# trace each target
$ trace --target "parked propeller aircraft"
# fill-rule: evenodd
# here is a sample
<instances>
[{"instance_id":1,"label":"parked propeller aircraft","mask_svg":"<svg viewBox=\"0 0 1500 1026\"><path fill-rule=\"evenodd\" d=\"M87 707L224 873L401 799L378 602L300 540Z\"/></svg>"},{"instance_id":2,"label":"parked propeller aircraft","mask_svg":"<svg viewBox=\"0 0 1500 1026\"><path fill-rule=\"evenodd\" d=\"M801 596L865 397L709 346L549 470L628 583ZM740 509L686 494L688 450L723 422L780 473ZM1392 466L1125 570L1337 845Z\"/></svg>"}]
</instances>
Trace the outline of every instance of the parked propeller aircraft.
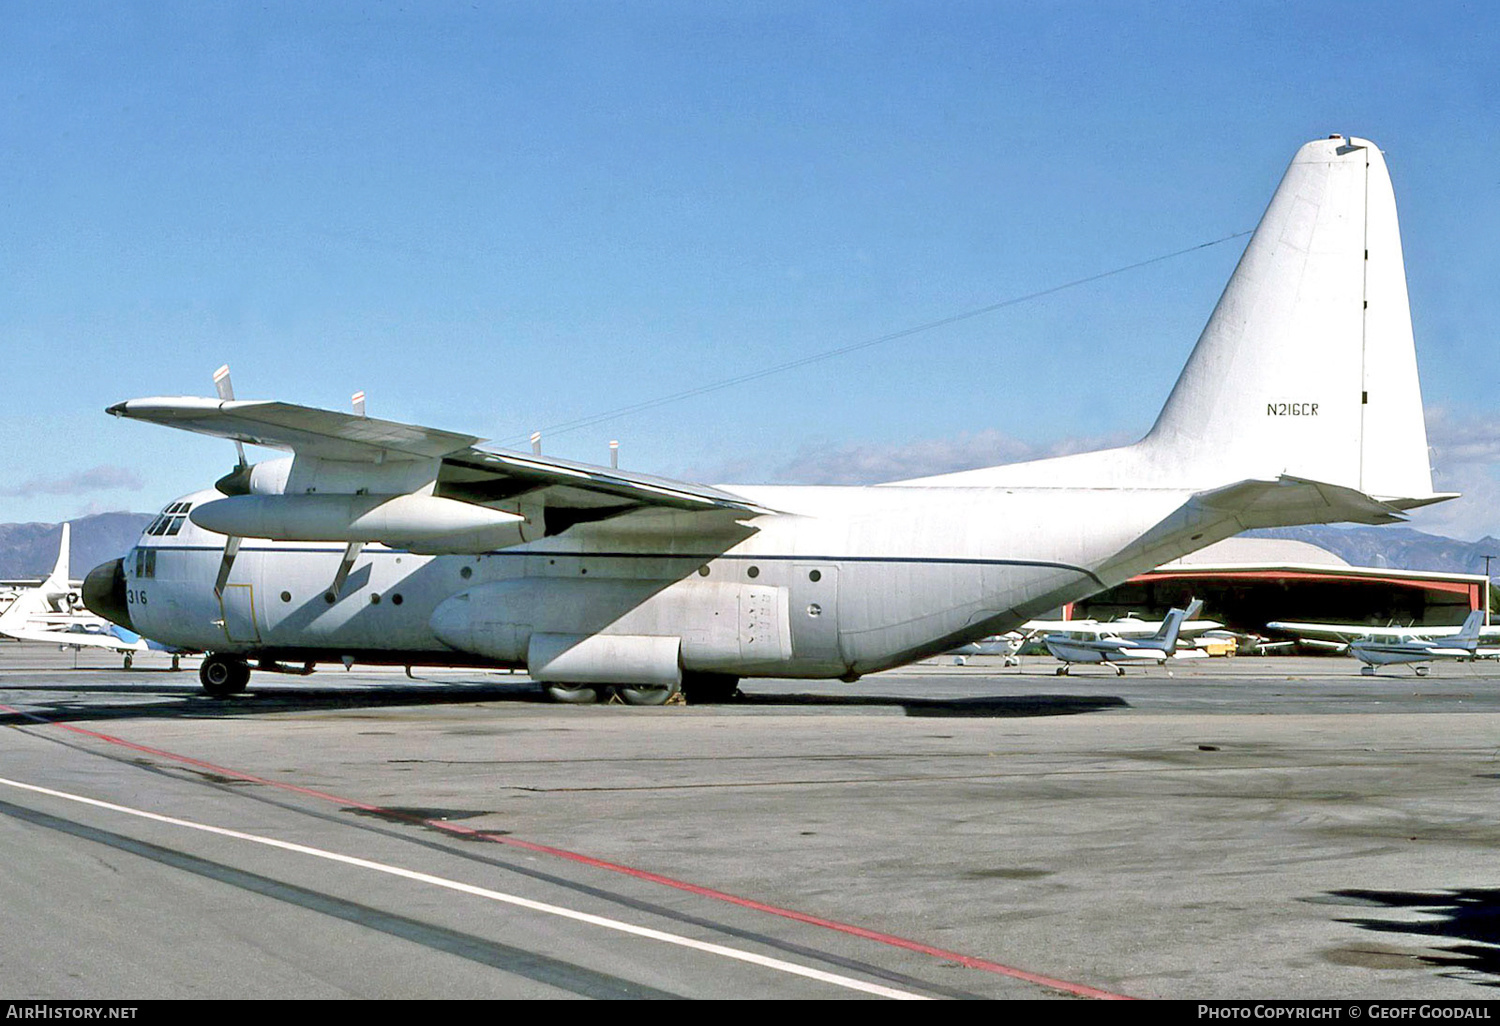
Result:
<instances>
[{"instance_id":1,"label":"parked propeller aircraft","mask_svg":"<svg viewBox=\"0 0 1500 1026\"><path fill-rule=\"evenodd\" d=\"M1067 675L1073 663L1103 664L1115 670L1117 675L1123 676L1126 670L1115 661L1151 660L1159 664L1177 655L1177 642L1183 623L1202 609L1202 601L1194 599L1185 610L1176 608L1170 610L1155 633L1148 637L1123 637L1117 634L1086 632L1057 632L1044 635L1043 641L1049 652L1065 664L1056 670L1057 675ZM1203 653L1192 649L1194 655L1201 657Z\"/></svg>"},{"instance_id":2,"label":"parked propeller aircraft","mask_svg":"<svg viewBox=\"0 0 1500 1026\"><path fill-rule=\"evenodd\" d=\"M1416 676L1427 676L1429 662L1441 659L1473 660L1478 657L1500 655L1500 649L1479 649L1484 612L1474 609L1456 633L1444 633L1440 639L1415 632L1389 637L1367 637L1354 640L1349 647L1349 653L1368 665L1360 668L1363 675L1373 675L1379 665L1413 663Z\"/></svg>"},{"instance_id":3,"label":"parked propeller aircraft","mask_svg":"<svg viewBox=\"0 0 1500 1026\"><path fill-rule=\"evenodd\" d=\"M77 649L96 648L121 653L126 670L130 668L136 655L154 649L165 649L119 626L84 610L79 592L69 580L70 552L70 524L63 523L58 558L51 574L37 586L16 590L13 600L0 616L0 634L18 640L47 642Z\"/></svg>"},{"instance_id":4,"label":"parked propeller aircraft","mask_svg":"<svg viewBox=\"0 0 1500 1026\"><path fill-rule=\"evenodd\" d=\"M278 402L236 401L223 373L218 398L136 398L109 408L113 415L289 451L291 456L237 467L212 488L176 500L128 557L94 569L84 587L91 610L168 642L209 650L200 677L211 694L244 689L251 661L429 663L525 668L560 701L591 701L610 688L628 702L661 703L681 687L692 702L729 696L742 676L854 679L993 635L1250 527L1329 522L1391 523L1404 511L1452 496L1433 493L1394 198L1383 156L1369 141L1336 136L1304 145L1295 156L1155 424L1141 441L1125 447L867 487L703 486L526 453L480 448L470 435Z\"/></svg>"},{"instance_id":5,"label":"parked propeller aircraft","mask_svg":"<svg viewBox=\"0 0 1500 1026\"><path fill-rule=\"evenodd\" d=\"M968 658L975 656L1001 656L1003 660L1002 665L1006 667L1019 666L1019 653L1022 647L1032 636L1024 624L1021 629L979 639L948 651L945 655L953 656L954 665L966 665Z\"/></svg>"},{"instance_id":6,"label":"parked propeller aircraft","mask_svg":"<svg viewBox=\"0 0 1500 1026\"><path fill-rule=\"evenodd\" d=\"M1297 644L1326 649L1337 654L1348 654L1353 643L1362 640L1396 642L1414 637L1429 639L1450 638L1464 631L1463 626L1392 626L1380 627L1363 624L1274 621L1267 624L1269 630L1295 636ZM1500 625L1481 625L1477 635L1480 640L1500 640ZM1473 611L1479 615L1482 624L1483 611Z\"/></svg>"},{"instance_id":7,"label":"parked propeller aircraft","mask_svg":"<svg viewBox=\"0 0 1500 1026\"><path fill-rule=\"evenodd\" d=\"M1132 613L1115 621L1101 621L1093 619L1065 620L1030 620L1015 630L986 638L954 649L944 654L953 656L956 665L964 665L969 656L1003 656L1003 667L1019 665L1019 652L1028 641L1058 634L1096 638L1101 637L1148 638L1161 631L1164 621L1146 621ZM1222 628L1223 624L1212 620L1192 620L1181 623L1178 637L1187 638Z\"/></svg>"}]
</instances>

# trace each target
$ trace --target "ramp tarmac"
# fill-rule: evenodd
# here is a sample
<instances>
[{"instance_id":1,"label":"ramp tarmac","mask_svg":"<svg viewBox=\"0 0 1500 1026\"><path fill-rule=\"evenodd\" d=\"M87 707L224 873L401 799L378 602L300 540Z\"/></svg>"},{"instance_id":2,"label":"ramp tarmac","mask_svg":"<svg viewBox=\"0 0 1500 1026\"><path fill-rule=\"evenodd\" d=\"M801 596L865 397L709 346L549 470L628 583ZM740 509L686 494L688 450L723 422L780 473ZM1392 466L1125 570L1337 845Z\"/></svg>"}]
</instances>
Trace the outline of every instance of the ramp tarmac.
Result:
<instances>
[{"instance_id":1,"label":"ramp tarmac","mask_svg":"<svg viewBox=\"0 0 1500 1026\"><path fill-rule=\"evenodd\" d=\"M257 676L248 694L225 702L201 697L191 665L176 675L144 658L128 673L108 658L3 644L0 666L0 844L8 928L0 933L6 997L1174 997L1487 998L1500 983L1500 678L1496 663L1438 664L1426 679L1398 669L1365 679L1351 659L1237 658L1057 678L1051 659L922 665L849 683L748 681L737 704L657 708L550 706L524 676L465 671L327 670L306 678Z\"/></svg>"}]
</instances>

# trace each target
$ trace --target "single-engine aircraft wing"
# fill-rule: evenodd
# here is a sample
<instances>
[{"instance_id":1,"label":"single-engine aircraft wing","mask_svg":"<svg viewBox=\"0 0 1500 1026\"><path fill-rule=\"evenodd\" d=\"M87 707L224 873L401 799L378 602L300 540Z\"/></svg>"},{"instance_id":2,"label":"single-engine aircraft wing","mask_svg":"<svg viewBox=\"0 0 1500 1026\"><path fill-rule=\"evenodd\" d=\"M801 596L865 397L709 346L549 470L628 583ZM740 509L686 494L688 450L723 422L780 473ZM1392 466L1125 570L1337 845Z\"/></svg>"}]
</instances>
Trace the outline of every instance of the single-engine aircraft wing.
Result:
<instances>
[{"instance_id":1,"label":"single-engine aircraft wing","mask_svg":"<svg viewBox=\"0 0 1500 1026\"><path fill-rule=\"evenodd\" d=\"M597 519L651 507L687 511L723 510L753 515L773 512L721 489L533 454L477 448L480 438L421 426L281 402L224 400L193 397L158 397L125 401L107 409L113 415L287 451L301 457L346 463L439 460L434 495L482 505L517 498L541 499L551 516Z\"/></svg>"},{"instance_id":2,"label":"single-engine aircraft wing","mask_svg":"<svg viewBox=\"0 0 1500 1026\"><path fill-rule=\"evenodd\" d=\"M1381 626L1347 623L1273 621L1266 624L1269 630L1295 635L1299 642L1310 645L1333 644L1343 648L1360 639L1386 640L1406 638L1436 639L1457 636L1462 630L1462 626ZM1477 637L1494 640L1500 638L1500 625L1479 627Z\"/></svg>"}]
</instances>

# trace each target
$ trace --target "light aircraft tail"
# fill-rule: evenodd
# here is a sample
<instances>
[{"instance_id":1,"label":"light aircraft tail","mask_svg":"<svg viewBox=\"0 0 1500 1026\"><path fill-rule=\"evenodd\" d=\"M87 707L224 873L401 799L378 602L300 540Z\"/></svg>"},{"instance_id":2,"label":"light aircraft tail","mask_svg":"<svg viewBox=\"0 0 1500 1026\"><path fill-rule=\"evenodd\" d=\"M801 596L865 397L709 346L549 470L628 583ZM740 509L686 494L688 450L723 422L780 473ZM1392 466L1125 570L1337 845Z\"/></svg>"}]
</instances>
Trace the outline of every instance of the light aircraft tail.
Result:
<instances>
[{"instance_id":1,"label":"light aircraft tail","mask_svg":"<svg viewBox=\"0 0 1500 1026\"><path fill-rule=\"evenodd\" d=\"M1218 488L1237 482L1286 480L1325 487L1357 494L1394 512L1451 497L1434 496L1393 188L1382 154L1367 140L1335 136L1301 146L1286 173L1150 433L1133 446L904 482L925 485Z\"/></svg>"},{"instance_id":2,"label":"light aircraft tail","mask_svg":"<svg viewBox=\"0 0 1500 1026\"><path fill-rule=\"evenodd\" d=\"M1484 610L1473 610L1468 615L1458 634L1453 637L1451 641L1460 645L1477 644L1480 636L1480 631L1484 621Z\"/></svg>"},{"instance_id":3,"label":"light aircraft tail","mask_svg":"<svg viewBox=\"0 0 1500 1026\"><path fill-rule=\"evenodd\" d=\"M1158 642L1163 651L1170 653L1175 650L1178 637L1183 624L1196 615L1202 609L1203 603L1201 599L1193 599L1185 609L1174 608L1170 609L1152 640Z\"/></svg>"}]
</instances>

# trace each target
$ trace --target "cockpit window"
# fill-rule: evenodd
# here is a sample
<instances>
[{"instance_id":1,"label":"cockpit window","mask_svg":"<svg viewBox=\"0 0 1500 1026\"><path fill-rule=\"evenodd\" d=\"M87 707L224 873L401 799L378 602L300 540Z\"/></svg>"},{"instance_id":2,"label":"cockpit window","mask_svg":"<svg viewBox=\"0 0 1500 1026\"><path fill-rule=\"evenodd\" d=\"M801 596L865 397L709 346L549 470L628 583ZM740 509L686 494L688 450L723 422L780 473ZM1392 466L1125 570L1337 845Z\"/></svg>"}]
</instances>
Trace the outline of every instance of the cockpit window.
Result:
<instances>
[{"instance_id":1,"label":"cockpit window","mask_svg":"<svg viewBox=\"0 0 1500 1026\"><path fill-rule=\"evenodd\" d=\"M158 537L165 535L174 536L180 532L187 513L191 510L192 502L181 501L170 504L148 527L144 533L149 536Z\"/></svg>"}]
</instances>

